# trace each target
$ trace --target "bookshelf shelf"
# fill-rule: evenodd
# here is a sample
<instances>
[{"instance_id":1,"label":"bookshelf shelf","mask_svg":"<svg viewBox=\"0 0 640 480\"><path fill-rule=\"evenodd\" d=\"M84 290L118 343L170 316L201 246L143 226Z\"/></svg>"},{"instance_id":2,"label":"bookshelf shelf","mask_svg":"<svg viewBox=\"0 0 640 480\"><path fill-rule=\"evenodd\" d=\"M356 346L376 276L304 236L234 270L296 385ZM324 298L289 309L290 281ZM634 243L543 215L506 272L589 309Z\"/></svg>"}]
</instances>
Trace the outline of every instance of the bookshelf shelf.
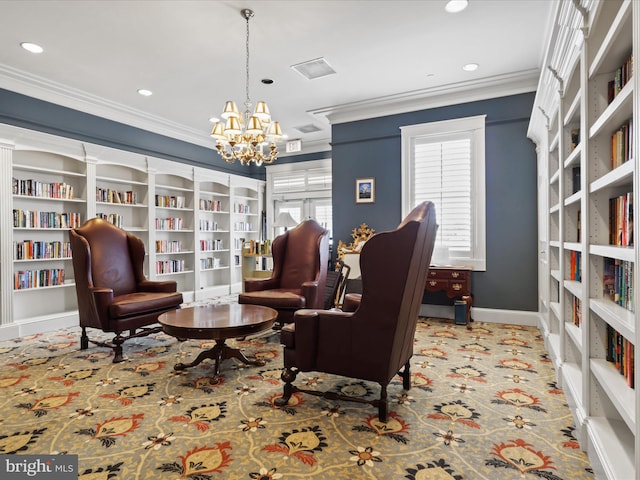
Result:
<instances>
[{"instance_id":1,"label":"bookshelf shelf","mask_svg":"<svg viewBox=\"0 0 640 480\"><path fill-rule=\"evenodd\" d=\"M618 374L610 362L600 359L591 359L590 364L590 369L595 378L601 385L606 390L610 393L609 397L629 429L635 430L636 426L635 405L635 394L633 389L628 386L623 376Z\"/></svg>"}]
</instances>

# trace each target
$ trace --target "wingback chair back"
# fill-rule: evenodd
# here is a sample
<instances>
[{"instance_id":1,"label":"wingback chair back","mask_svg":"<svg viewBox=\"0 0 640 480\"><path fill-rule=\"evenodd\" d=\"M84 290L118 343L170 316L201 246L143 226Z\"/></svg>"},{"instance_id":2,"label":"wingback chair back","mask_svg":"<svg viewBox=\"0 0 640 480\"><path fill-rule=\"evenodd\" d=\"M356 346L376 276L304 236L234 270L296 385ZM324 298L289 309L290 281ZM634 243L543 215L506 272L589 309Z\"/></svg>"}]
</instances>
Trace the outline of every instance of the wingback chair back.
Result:
<instances>
[{"instance_id":1,"label":"wingback chair back","mask_svg":"<svg viewBox=\"0 0 640 480\"><path fill-rule=\"evenodd\" d=\"M251 304L267 306L278 311L277 322L281 324L292 321L294 311L303 308L322 308L323 304L328 265L328 232L313 219L303 221L295 227L278 236L272 243L273 272L269 278L259 279L244 279L244 293L240 294L238 300L242 304Z\"/></svg>"},{"instance_id":2,"label":"wingback chair back","mask_svg":"<svg viewBox=\"0 0 640 480\"><path fill-rule=\"evenodd\" d=\"M296 391L349 400L354 399L331 392L301 389L291 385L299 371L318 371L377 382L381 385L381 398L369 402L378 407L380 420L386 422L387 412L386 387L403 367L403 387L410 389L410 364L419 310L435 241L437 228L434 204L425 201L414 209L394 231L378 233L370 238L362 248L360 259L362 294L357 308L351 312L303 309L296 312L293 323L284 327L281 332L281 342L284 346L284 371L281 378L285 381L283 397L275 403L282 406L287 403L292 393Z\"/></svg>"},{"instance_id":3,"label":"wingback chair back","mask_svg":"<svg viewBox=\"0 0 640 480\"><path fill-rule=\"evenodd\" d=\"M151 330L141 328L156 323L158 315L166 311L178 308L183 301L181 293L176 293L177 285L175 281L150 281L146 279L143 269L145 254L145 247L141 239L101 219L95 218L86 222L83 226L70 230L70 236L80 324L82 328L81 349L87 349L89 340L86 329L90 327L117 334L111 343L92 341L94 343L114 349L114 362L122 361L122 343L128 338L142 336L160 330L160 326ZM131 332L126 337L120 334L127 331ZM142 329L138 334L134 333L138 329Z\"/></svg>"}]
</instances>

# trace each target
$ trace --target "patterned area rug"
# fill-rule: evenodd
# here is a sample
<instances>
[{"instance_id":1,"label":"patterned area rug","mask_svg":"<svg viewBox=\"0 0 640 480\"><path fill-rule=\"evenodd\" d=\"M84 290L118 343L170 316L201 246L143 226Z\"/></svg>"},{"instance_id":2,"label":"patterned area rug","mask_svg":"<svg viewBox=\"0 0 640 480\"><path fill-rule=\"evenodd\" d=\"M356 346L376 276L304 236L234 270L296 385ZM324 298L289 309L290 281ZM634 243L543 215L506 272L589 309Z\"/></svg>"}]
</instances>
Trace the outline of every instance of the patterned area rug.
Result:
<instances>
[{"instance_id":1,"label":"patterned area rug","mask_svg":"<svg viewBox=\"0 0 640 480\"><path fill-rule=\"evenodd\" d=\"M185 371L174 371L173 364L191 360L211 343L193 340L182 342L163 334L124 344L128 362L113 365L110 350L93 346L80 352L78 328L0 343L0 454L78 454L80 480L188 479L195 480L230 479L438 479L593 479L588 460L573 435L573 421L562 392L556 387L555 377L537 329L475 322L472 331L439 319L420 319L412 365L412 390L403 391L400 376L389 386L390 416L386 424L379 423L375 407L295 394L286 408L276 408L272 402L283 392L280 377L282 362L278 333L270 331L258 337L229 342L268 362L264 367L246 366L229 359L222 364L222 382L213 386L210 381L212 366L208 361ZM312 388L337 391L363 397L378 397L380 386L359 380L314 373L298 375L298 382Z\"/></svg>"}]
</instances>

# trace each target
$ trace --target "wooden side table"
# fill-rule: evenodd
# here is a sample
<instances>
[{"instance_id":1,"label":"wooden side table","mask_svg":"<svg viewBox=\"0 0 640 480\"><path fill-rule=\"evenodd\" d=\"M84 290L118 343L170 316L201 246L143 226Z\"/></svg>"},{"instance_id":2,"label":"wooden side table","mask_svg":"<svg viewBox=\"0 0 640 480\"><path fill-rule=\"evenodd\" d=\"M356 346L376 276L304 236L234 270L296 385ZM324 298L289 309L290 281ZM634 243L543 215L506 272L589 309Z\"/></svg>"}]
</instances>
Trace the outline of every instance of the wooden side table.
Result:
<instances>
[{"instance_id":1,"label":"wooden side table","mask_svg":"<svg viewBox=\"0 0 640 480\"><path fill-rule=\"evenodd\" d=\"M450 299L460 299L466 303L466 325L467 329L471 329L471 323L473 320L471 317L471 309L473 302L473 296L471 292L471 279L472 267L468 266L443 266L433 265L429 267L425 288L425 291L434 292L443 291Z\"/></svg>"}]
</instances>

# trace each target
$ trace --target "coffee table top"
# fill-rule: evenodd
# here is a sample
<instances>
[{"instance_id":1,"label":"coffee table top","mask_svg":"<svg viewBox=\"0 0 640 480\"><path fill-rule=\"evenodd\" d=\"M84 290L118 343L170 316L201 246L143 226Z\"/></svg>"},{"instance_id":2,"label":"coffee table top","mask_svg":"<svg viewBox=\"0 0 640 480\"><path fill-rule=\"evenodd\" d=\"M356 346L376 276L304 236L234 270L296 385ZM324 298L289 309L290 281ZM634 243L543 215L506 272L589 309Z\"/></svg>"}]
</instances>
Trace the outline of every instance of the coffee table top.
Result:
<instances>
[{"instance_id":1,"label":"coffee table top","mask_svg":"<svg viewBox=\"0 0 640 480\"><path fill-rule=\"evenodd\" d=\"M202 339L213 339L217 340L248 335L266 330L272 326L278 314L276 310L261 305L235 304L210 304L183 308L164 313L159 316L158 321L163 327L165 333L181 338Z\"/></svg>"}]
</instances>

